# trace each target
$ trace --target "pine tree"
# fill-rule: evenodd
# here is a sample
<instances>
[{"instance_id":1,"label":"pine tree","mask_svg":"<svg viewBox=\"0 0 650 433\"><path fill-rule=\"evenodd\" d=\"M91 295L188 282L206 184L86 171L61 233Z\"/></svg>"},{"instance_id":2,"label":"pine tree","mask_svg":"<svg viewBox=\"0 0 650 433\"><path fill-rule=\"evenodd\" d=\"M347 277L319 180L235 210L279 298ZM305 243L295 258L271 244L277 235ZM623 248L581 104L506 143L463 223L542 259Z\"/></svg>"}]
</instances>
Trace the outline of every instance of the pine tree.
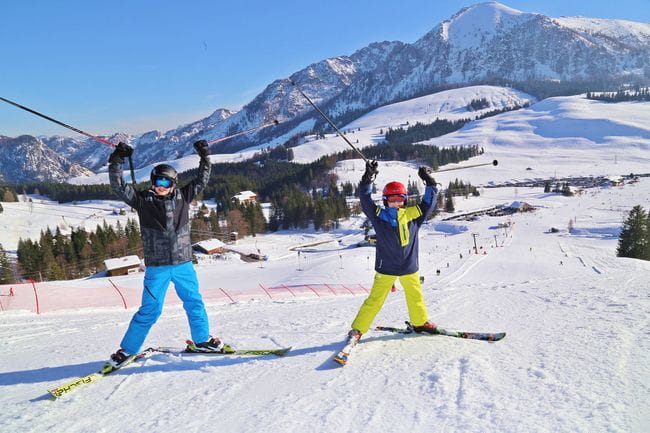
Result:
<instances>
[{"instance_id":1,"label":"pine tree","mask_svg":"<svg viewBox=\"0 0 650 433\"><path fill-rule=\"evenodd\" d=\"M274 203L271 208L271 212L269 220L269 224L268 226L269 230L274 232L280 229L281 223L281 209L278 208Z\"/></svg>"},{"instance_id":2,"label":"pine tree","mask_svg":"<svg viewBox=\"0 0 650 433\"><path fill-rule=\"evenodd\" d=\"M639 204L630 211L627 219L624 223L619 238L617 253L617 257L626 257L650 260L649 231L648 215L644 209Z\"/></svg>"},{"instance_id":3,"label":"pine tree","mask_svg":"<svg viewBox=\"0 0 650 433\"><path fill-rule=\"evenodd\" d=\"M266 223L260 204L257 202L246 204L243 208L243 215L246 220L248 224L249 233L253 236L256 236L256 234L265 231Z\"/></svg>"},{"instance_id":4,"label":"pine tree","mask_svg":"<svg viewBox=\"0 0 650 433\"><path fill-rule=\"evenodd\" d=\"M436 202L436 206L435 210L431 213L430 219L437 215L443 208L444 206L444 194L441 190L437 195Z\"/></svg>"},{"instance_id":5,"label":"pine tree","mask_svg":"<svg viewBox=\"0 0 650 433\"><path fill-rule=\"evenodd\" d=\"M445 194L445 211L450 213L455 211L455 208L453 200L453 196L448 189Z\"/></svg>"},{"instance_id":6,"label":"pine tree","mask_svg":"<svg viewBox=\"0 0 650 433\"><path fill-rule=\"evenodd\" d=\"M221 231L221 227L220 227L218 215L214 208L213 210L212 208L209 215L209 219L210 229L214 238L218 239L222 239L223 236Z\"/></svg>"},{"instance_id":7,"label":"pine tree","mask_svg":"<svg viewBox=\"0 0 650 433\"><path fill-rule=\"evenodd\" d=\"M132 254L140 251L142 247L141 242L141 237L139 227L137 221L129 218L127 221L125 231L125 235L127 239L127 250Z\"/></svg>"},{"instance_id":8,"label":"pine tree","mask_svg":"<svg viewBox=\"0 0 650 433\"><path fill-rule=\"evenodd\" d=\"M0 244L0 284L10 284L15 283L14 273L9 258L3 248L2 244Z\"/></svg>"}]
</instances>

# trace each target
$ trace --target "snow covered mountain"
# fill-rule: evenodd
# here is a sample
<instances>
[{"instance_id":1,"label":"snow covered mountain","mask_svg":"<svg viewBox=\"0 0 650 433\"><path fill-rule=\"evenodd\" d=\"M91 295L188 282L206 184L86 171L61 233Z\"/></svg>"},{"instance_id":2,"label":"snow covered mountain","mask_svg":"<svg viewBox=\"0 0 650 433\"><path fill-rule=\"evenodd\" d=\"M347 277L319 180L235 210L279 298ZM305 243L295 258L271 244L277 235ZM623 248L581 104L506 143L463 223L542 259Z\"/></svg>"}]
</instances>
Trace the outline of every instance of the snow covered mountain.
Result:
<instances>
[{"instance_id":1,"label":"snow covered mountain","mask_svg":"<svg viewBox=\"0 0 650 433\"><path fill-rule=\"evenodd\" d=\"M563 82L604 82L608 80L647 80L650 75L650 24L626 21L573 17L550 18L541 14L518 11L496 2L487 2L464 8L411 44L397 41L372 43L349 56L333 57L310 65L286 78L276 80L237 113L220 109L209 117L164 133L151 131L138 136L124 137L135 148L134 161L138 167L164 160L173 160L193 153L191 143L197 139L214 140L279 118L283 124L216 144L210 149L213 154L234 152L254 146L266 147L279 145L298 134L307 132L324 122L290 82L295 82L298 87L340 124L344 124L379 106L432 93L441 89L477 83L502 82L518 83L534 81ZM110 149L83 140L40 137L42 141L76 162L97 171L104 163Z\"/></svg>"},{"instance_id":2,"label":"snow covered mountain","mask_svg":"<svg viewBox=\"0 0 650 433\"><path fill-rule=\"evenodd\" d=\"M349 138L357 143L354 145L361 149L384 141L384 132L389 128L398 128L410 123L430 123L438 119L443 119L453 121L461 119L473 119L490 111L531 105L536 102L535 98L523 92L510 88L482 85L448 90L384 106L371 111L349 123L340 125L342 129L350 132ZM335 134L327 134L323 137L313 134L303 137L292 149L294 153L294 163L310 163L326 155L344 151L350 147ZM260 146L253 146L231 153L211 154L211 163L226 163L239 162L252 157L260 151ZM199 157L192 155L164 162L171 163L180 173L197 167ZM70 184L95 184L108 182L108 174L103 171L94 176L68 179ZM154 165L144 165L134 171L138 181L146 181ZM484 100L487 104L483 109L470 111L469 104L477 100Z\"/></svg>"},{"instance_id":3,"label":"snow covered mountain","mask_svg":"<svg viewBox=\"0 0 650 433\"><path fill-rule=\"evenodd\" d=\"M530 80L593 81L628 75L648 76L650 69L650 25L618 20L597 20L585 18L550 18L543 15L517 11L494 1L467 7L437 26L413 44L407 46L369 76L355 82L330 104L334 113L343 114L351 107L376 106L398 99L406 99L441 86L492 80L507 80L515 82Z\"/></svg>"},{"instance_id":4,"label":"snow covered mountain","mask_svg":"<svg viewBox=\"0 0 650 433\"><path fill-rule=\"evenodd\" d=\"M437 26L413 44L398 42L373 43L349 56L333 58L311 65L288 78L276 81L218 129L204 132L209 139L266 122L273 118L288 119L286 124L245 138L224 143L211 150L216 153L228 153L256 144L276 146L297 133L308 131L322 121L289 82L293 81L310 97L333 117L349 121L372 108L430 93L444 87L493 80L508 80L514 82L530 80L559 80L563 81L604 80L624 76L648 76L650 72L650 25L618 20L600 20L584 18L550 18L543 15L517 11L494 1L467 7Z\"/></svg>"},{"instance_id":5,"label":"snow covered mountain","mask_svg":"<svg viewBox=\"0 0 650 433\"><path fill-rule=\"evenodd\" d=\"M26 135L14 138L0 137L0 180L7 182L16 182L28 180L35 181L49 181L62 182L71 177L93 175L91 171L74 162L62 156L34 137Z\"/></svg>"},{"instance_id":6,"label":"snow covered mountain","mask_svg":"<svg viewBox=\"0 0 650 433\"><path fill-rule=\"evenodd\" d=\"M202 132L216 127L234 113L230 110L218 109L208 117L163 133L156 130L147 132L138 136L134 136L122 133L117 133L109 137L104 137L109 141L116 144L122 141L138 147L139 151L134 153L134 163L138 166L143 164L150 160L157 161L167 159L175 159L192 152L192 138ZM42 142L63 156L71 159L93 170L97 170L104 166L112 149L99 143L95 140L86 137L78 138L55 136L53 137L38 137Z\"/></svg>"}]
</instances>

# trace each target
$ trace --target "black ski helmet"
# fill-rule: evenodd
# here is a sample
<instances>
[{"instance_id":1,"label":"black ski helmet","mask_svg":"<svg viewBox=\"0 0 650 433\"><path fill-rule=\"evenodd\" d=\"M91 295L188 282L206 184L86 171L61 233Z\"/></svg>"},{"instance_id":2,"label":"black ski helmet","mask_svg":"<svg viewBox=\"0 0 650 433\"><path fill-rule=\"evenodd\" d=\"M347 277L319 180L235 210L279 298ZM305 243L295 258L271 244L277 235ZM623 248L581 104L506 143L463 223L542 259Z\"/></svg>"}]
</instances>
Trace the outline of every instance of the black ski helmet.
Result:
<instances>
[{"instance_id":1,"label":"black ski helmet","mask_svg":"<svg viewBox=\"0 0 650 433\"><path fill-rule=\"evenodd\" d=\"M165 164L160 164L155 166L151 172L150 176L150 180L153 186L154 178L159 177L170 179L172 181L172 185L175 185L177 181L177 171L171 165Z\"/></svg>"}]
</instances>

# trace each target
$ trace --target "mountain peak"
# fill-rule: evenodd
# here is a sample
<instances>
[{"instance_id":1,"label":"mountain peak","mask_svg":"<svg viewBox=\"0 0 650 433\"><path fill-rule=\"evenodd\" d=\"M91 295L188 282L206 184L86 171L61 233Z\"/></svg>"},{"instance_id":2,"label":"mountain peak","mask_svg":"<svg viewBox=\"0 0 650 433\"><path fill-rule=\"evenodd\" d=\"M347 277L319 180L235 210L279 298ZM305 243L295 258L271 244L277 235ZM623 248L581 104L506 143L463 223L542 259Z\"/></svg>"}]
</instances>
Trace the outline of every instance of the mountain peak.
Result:
<instances>
[{"instance_id":1,"label":"mountain peak","mask_svg":"<svg viewBox=\"0 0 650 433\"><path fill-rule=\"evenodd\" d=\"M463 8L456 14L458 15L466 11L474 11L475 13L488 14L494 14L494 13L510 15L519 15L523 13L522 11L512 8L499 2L493 1L478 3L474 5Z\"/></svg>"},{"instance_id":2,"label":"mountain peak","mask_svg":"<svg viewBox=\"0 0 650 433\"><path fill-rule=\"evenodd\" d=\"M462 9L447 20L441 23L440 33L443 40L463 40L471 45L478 43L483 39L494 34L500 29L506 28L532 16L533 14L523 12L509 7L497 2L485 2L466 7Z\"/></svg>"}]
</instances>

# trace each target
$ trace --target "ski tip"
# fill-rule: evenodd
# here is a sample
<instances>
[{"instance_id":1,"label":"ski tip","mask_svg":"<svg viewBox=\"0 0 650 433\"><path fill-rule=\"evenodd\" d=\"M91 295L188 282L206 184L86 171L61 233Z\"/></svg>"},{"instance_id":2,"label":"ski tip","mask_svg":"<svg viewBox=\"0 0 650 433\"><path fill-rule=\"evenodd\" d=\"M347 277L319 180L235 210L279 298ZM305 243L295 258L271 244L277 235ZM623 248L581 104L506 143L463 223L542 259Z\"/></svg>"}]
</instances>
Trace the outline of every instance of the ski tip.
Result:
<instances>
[{"instance_id":1,"label":"ski tip","mask_svg":"<svg viewBox=\"0 0 650 433\"><path fill-rule=\"evenodd\" d=\"M345 366L347 362L347 358L337 356L333 358L334 359L332 360L340 366Z\"/></svg>"},{"instance_id":2,"label":"ski tip","mask_svg":"<svg viewBox=\"0 0 650 433\"><path fill-rule=\"evenodd\" d=\"M283 348L276 351L276 356L283 356L287 354L292 348L292 346L288 346L290 347Z\"/></svg>"},{"instance_id":3,"label":"ski tip","mask_svg":"<svg viewBox=\"0 0 650 433\"><path fill-rule=\"evenodd\" d=\"M506 334L507 333L503 332L501 333L496 333L493 338L488 341L493 342L498 341L500 340L504 338L505 338Z\"/></svg>"}]
</instances>

